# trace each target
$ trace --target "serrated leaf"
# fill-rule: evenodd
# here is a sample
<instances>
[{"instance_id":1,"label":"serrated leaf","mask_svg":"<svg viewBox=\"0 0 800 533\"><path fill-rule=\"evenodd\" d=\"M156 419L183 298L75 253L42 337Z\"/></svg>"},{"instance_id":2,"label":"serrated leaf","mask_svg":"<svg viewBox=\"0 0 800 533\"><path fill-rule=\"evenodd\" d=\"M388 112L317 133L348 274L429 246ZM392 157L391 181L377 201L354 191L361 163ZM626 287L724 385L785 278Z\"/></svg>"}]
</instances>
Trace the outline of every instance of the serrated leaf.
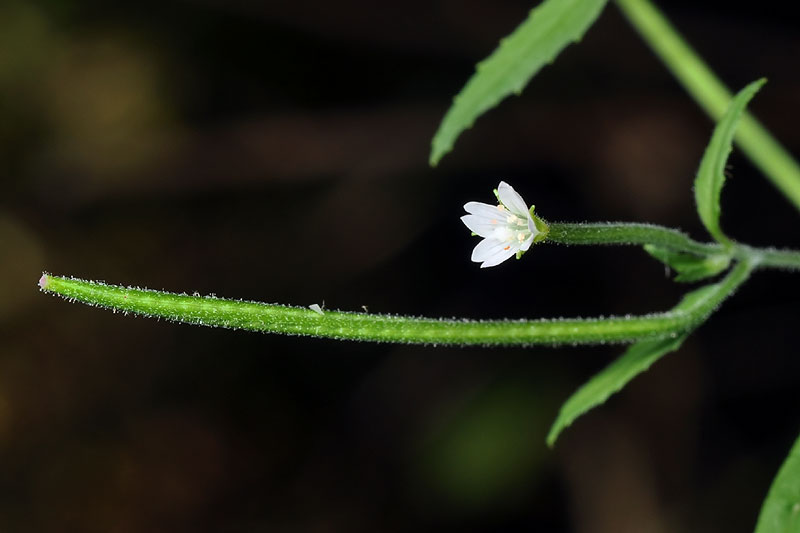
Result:
<instances>
[{"instance_id":1,"label":"serrated leaf","mask_svg":"<svg viewBox=\"0 0 800 533\"><path fill-rule=\"evenodd\" d=\"M781 467L774 481L762 506L755 533L795 533L800 531L800 438L798 438Z\"/></svg>"},{"instance_id":2,"label":"serrated leaf","mask_svg":"<svg viewBox=\"0 0 800 533\"><path fill-rule=\"evenodd\" d=\"M435 166L443 156L451 150L456 139L464 130L471 127L474 120L512 93L519 94L533 76L545 65L551 62L567 45L580 39L600 14L608 0L546 0L529 12L529 17L509 35L489 57L477 65L476 71L456 97L433 138L430 165Z\"/></svg>"},{"instance_id":3,"label":"serrated leaf","mask_svg":"<svg viewBox=\"0 0 800 533\"><path fill-rule=\"evenodd\" d=\"M706 256L700 256L671 250L663 247L652 245L645 245L644 248L646 252L678 273L674 280L678 282L693 282L717 275L729 267L732 258L727 254L723 253Z\"/></svg>"},{"instance_id":4,"label":"serrated leaf","mask_svg":"<svg viewBox=\"0 0 800 533\"><path fill-rule=\"evenodd\" d=\"M678 349L692 331L688 331L673 338L645 340L634 343L616 360L593 377L576 391L563 405L547 436L547 444L552 447L562 431L570 425L579 417L591 409L602 404L613 394L619 391L636 376L645 371L664 355ZM678 305L674 306L675 311L690 309L700 300L706 297L708 293L717 289L717 284L711 284L687 293Z\"/></svg>"},{"instance_id":5,"label":"serrated leaf","mask_svg":"<svg viewBox=\"0 0 800 533\"><path fill-rule=\"evenodd\" d=\"M720 199L721 191L725 181L725 166L729 155L732 149L732 141L741 116L747 104L766 81L762 78L749 84L733 98L727 110L716 126L702 159L696 176L694 189L697 211L703 223L714 239L723 244L730 244L731 240L722 232L719 222L720 214Z\"/></svg>"}]
</instances>

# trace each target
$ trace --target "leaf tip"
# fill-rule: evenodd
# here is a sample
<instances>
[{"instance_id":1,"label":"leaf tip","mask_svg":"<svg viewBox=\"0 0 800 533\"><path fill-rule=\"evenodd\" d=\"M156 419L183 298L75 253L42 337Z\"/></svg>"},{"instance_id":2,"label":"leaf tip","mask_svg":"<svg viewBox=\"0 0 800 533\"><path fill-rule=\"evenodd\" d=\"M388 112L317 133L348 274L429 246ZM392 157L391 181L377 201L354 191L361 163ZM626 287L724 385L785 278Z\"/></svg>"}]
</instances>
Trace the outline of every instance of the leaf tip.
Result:
<instances>
[{"instance_id":1,"label":"leaf tip","mask_svg":"<svg viewBox=\"0 0 800 533\"><path fill-rule=\"evenodd\" d=\"M766 77L762 77L755 80L748 84L745 88L740 91L740 94L744 94L745 104L765 85L768 81Z\"/></svg>"},{"instance_id":2,"label":"leaf tip","mask_svg":"<svg viewBox=\"0 0 800 533\"><path fill-rule=\"evenodd\" d=\"M554 426L547 435L546 440L546 444L551 450L554 449L556 441L560 432L561 431Z\"/></svg>"},{"instance_id":3,"label":"leaf tip","mask_svg":"<svg viewBox=\"0 0 800 533\"><path fill-rule=\"evenodd\" d=\"M436 168L441 159L445 155L451 150L451 148L438 145L434 142L429 159L429 164L432 168Z\"/></svg>"}]
</instances>

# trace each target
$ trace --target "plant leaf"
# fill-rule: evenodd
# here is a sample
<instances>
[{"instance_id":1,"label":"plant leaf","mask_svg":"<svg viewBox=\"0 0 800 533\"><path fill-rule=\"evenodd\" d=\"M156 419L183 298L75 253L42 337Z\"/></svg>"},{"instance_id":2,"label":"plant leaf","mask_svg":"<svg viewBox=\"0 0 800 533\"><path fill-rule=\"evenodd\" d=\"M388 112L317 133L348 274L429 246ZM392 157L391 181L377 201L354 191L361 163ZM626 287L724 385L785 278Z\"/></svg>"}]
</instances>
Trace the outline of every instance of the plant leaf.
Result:
<instances>
[{"instance_id":1,"label":"plant leaf","mask_svg":"<svg viewBox=\"0 0 800 533\"><path fill-rule=\"evenodd\" d=\"M501 40L500 46L487 58L477 65L476 71L456 97L433 138L430 165L435 166L443 156L451 150L455 141L462 131L471 127L475 119L496 105L512 92L519 94L532 77L545 65L551 62L568 44L579 40L599 15L608 0L546 0L530 11L529 17L508 36Z\"/></svg>"},{"instance_id":2,"label":"plant leaf","mask_svg":"<svg viewBox=\"0 0 800 533\"><path fill-rule=\"evenodd\" d=\"M762 507L756 528L755 533L786 533L800 531L800 438L798 438L780 469L770 489Z\"/></svg>"},{"instance_id":3,"label":"plant leaf","mask_svg":"<svg viewBox=\"0 0 800 533\"><path fill-rule=\"evenodd\" d=\"M576 419L594 407L602 404L613 394L620 390L637 375L646 370L656 361L665 354L678 349L688 334L684 333L675 338L639 341L628 348L624 354L578 389L563 405L547 436L547 444L552 447L562 431L570 425Z\"/></svg>"},{"instance_id":4,"label":"plant leaf","mask_svg":"<svg viewBox=\"0 0 800 533\"><path fill-rule=\"evenodd\" d=\"M645 340L634 343L616 360L593 377L576 391L563 405L547 436L547 444L552 447L562 431L579 417L591 409L603 403L613 394L620 390L635 377L646 370L664 355L678 349L691 332L691 329L673 338ZM708 293L717 289L717 284L710 284L688 293L672 310L677 311L689 309L700 299L704 298Z\"/></svg>"},{"instance_id":5,"label":"plant leaf","mask_svg":"<svg viewBox=\"0 0 800 533\"><path fill-rule=\"evenodd\" d=\"M697 211L703 223L714 239L723 244L730 244L731 240L722 232L719 224L720 212L720 199L721 191L725 181L725 166L729 155L732 149L732 141L738 124L745 107L759 89L767 82L762 78L751 83L734 96L727 110L716 126L702 159L696 176L694 189Z\"/></svg>"},{"instance_id":6,"label":"plant leaf","mask_svg":"<svg viewBox=\"0 0 800 533\"><path fill-rule=\"evenodd\" d=\"M731 260L730 255L723 253L706 256L701 256L675 251L662 247L648 244L644 246L645 251L655 258L671 268L679 274L673 279L678 282L693 282L717 275L729 267Z\"/></svg>"}]
</instances>

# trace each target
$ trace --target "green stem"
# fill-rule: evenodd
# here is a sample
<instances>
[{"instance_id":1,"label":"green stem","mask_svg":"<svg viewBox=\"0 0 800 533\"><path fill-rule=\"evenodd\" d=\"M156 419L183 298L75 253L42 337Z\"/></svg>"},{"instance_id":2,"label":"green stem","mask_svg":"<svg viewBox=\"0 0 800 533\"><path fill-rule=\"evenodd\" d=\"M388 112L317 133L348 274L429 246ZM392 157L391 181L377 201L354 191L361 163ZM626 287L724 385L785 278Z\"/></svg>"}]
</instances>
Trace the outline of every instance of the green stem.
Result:
<instances>
[{"instance_id":1,"label":"green stem","mask_svg":"<svg viewBox=\"0 0 800 533\"><path fill-rule=\"evenodd\" d=\"M772 248L757 248L734 242L727 248L719 244L708 244L695 241L682 232L673 229L655 225L634 223L549 223L549 231L546 241L570 245L655 245L700 256L708 256L724 254L743 261L748 259L756 268L772 268L794 270L800 270L800 252L791 250L779 250Z\"/></svg>"},{"instance_id":2,"label":"green stem","mask_svg":"<svg viewBox=\"0 0 800 533\"><path fill-rule=\"evenodd\" d=\"M649 0L617 0L617 4L629 21L689 93L714 120L718 120L724 113L732 98L731 93L660 12ZM747 156L799 210L800 208L800 167L785 148L750 114L744 113L735 138L737 143Z\"/></svg>"},{"instance_id":3,"label":"green stem","mask_svg":"<svg viewBox=\"0 0 800 533\"><path fill-rule=\"evenodd\" d=\"M706 244L695 241L685 234L677 230L656 225L635 223L549 223L549 233L546 240L563 244L574 245L618 244L633 245L639 245L652 244L680 251L703 256L724 253L725 249L719 244Z\"/></svg>"},{"instance_id":4,"label":"green stem","mask_svg":"<svg viewBox=\"0 0 800 533\"><path fill-rule=\"evenodd\" d=\"M772 248L755 248L739 244L736 244L734 255L740 258L748 256L756 260L759 268L767 267L771 268L791 270L800 270L800 252L791 250L780 250Z\"/></svg>"},{"instance_id":5,"label":"green stem","mask_svg":"<svg viewBox=\"0 0 800 533\"><path fill-rule=\"evenodd\" d=\"M721 282L707 286L700 296L692 296L683 309L643 316L614 317L599 319L557 319L477 321L473 320L449 320L335 311L318 312L311 309L172 293L111 285L44 274L39 282L42 290L67 299L120 312L167 319L190 324L339 339L424 344L483 345L514 345L621 342L673 336L693 328L700 323L749 276L753 265L748 261L740 262Z\"/></svg>"}]
</instances>

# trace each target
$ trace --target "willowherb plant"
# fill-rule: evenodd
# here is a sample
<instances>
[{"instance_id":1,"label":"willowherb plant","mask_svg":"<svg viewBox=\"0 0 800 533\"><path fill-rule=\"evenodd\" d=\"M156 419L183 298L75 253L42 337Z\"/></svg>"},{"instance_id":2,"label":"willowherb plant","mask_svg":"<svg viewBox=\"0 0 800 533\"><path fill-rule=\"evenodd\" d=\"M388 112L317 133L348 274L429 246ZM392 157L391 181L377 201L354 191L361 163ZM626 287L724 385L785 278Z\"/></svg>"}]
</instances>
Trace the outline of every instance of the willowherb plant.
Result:
<instances>
[{"instance_id":1,"label":"willowherb plant","mask_svg":"<svg viewBox=\"0 0 800 533\"><path fill-rule=\"evenodd\" d=\"M725 166L734 138L752 161L800 209L800 166L744 108L766 81L752 82L733 97L648 0L616 0L621 10L697 101L718 121L697 171L694 190L697 212L714 242L699 243L678 230L642 223L570 223L545 221L508 183L500 182L495 192L497 203L467 202L462 222L480 239L470 258L484 267L497 267L515 255L518 260L537 244L642 246L644 251L676 272L675 282L696 282L725 274L721 279L688 292L673 309L646 315L597 318L510 320L470 320L423 318L326 310L315 304L309 308L170 293L43 274L38 282L41 290L75 301L121 312L198 325L338 339L403 343L469 345L504 345L630 343L624 354L581 387L563 405L546 439L553 446L561 432L587 411L599 405L668 352L672 352L757 270L773 268L800 272L800 251L753 247L729 238L720 227L720 199L725 180ZM570 43L580 39L603 10L607 0L546 0L483 62L455 100L434 137L430 161L433 166L453 147L457 137L481 115L511 93L519 93L532 77ZM795 531L800 527L800 438L775 479L762 508L756 529L757 533Z\"/></svg>"}]
</instances>

